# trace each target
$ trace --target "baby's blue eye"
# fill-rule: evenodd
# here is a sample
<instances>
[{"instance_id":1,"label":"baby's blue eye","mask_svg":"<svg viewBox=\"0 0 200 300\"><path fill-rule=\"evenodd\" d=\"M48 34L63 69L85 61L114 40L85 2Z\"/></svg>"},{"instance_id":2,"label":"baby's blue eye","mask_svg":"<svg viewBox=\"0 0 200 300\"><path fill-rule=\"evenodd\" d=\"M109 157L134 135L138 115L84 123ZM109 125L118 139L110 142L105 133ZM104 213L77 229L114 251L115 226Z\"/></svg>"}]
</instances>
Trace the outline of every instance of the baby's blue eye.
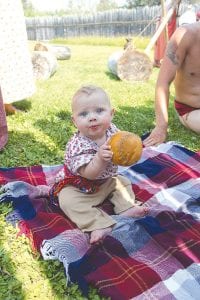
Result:
<instances>
[{"instance_id":1,"label":"baby's blue eye","mask_svg":"<svg viewBox=\"0 0 200 300\"><path fill-rule=\"evenodd\" d=\"M98 113L100 113L104 111L104 109L102 108L97 108L96 111Z\"/></svg>"},{"instance_id":2,"label":"baby's blue eye","mask_svg":"<svg viewBox=\"0 0 200 300\"><path fill-rule=\"evenodd\" d=\"M87 116L88 113L86 111L82 111L84 112L79 113L79 116L83 117Z\"/></svg>"}]
</instances>

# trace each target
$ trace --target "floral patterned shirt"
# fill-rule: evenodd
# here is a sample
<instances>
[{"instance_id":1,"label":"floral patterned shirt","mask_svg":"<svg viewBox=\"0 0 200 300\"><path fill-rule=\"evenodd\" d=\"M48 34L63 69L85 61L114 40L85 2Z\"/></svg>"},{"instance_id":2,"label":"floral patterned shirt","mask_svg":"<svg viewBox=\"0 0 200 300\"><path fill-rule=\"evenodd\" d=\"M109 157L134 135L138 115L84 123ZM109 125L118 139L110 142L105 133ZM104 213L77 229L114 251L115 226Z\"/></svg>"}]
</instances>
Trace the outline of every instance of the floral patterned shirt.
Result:
<instances>
[{"instance_id":1,"label":"floral patterned shirt","mask_svg":"<svg viewBox=\"0 0 200 300\"><path fill-rule=\"evenodd\" d=\"M80 136L80 132L76 132L66 145L65 160L64 164L65 164L70 171L75 175L81 175L78 173L78 169L83 166L89 163L93 158L97 152L99 148L99 146L93 141L87 137L83 136ZM105 179L117 175L117 169L118 167L111 162L109 163L108 164L106 170L96 179ZM113 134L119 130L114 124L110 124L112 125L107 129L106 134L108 140ZM60 179L62 178L62 174L60 173L61 178ZM58 182L58 177L57 180Z\"/></svg>"}]
</instances>

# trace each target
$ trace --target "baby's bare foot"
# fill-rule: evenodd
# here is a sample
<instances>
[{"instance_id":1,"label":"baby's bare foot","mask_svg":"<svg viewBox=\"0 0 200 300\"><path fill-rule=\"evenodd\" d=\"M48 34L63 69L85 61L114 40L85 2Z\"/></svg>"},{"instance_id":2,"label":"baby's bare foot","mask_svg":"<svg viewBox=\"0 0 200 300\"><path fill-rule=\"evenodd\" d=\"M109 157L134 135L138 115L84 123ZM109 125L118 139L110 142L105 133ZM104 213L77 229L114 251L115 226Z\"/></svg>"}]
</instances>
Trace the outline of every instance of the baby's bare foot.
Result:
<instances>
[{"instance_id":1,"label":"baby's bare foot","mask_svg":"<svg viewBox=\"0 0 200 300\"><path fill-rule=\"evenodd\" d=\"M149 211L149 208L144 206L135 206L121 213L120 215L130 217L143 217L147 215L148 215Z\"/></svg>"},{"instance_id":2,"label":"baby's bare foot","mask_svg":"<svg viewBox=\"0 0 200 300\"><path fill-rule=\"evenodd\" d=\"M104 237L112 231L112 227L108 227L103 229L98 229L91 232L90 243L90 244L94 244L98 242L104 238L102 237Z\"/></svg>"}]
</instances>

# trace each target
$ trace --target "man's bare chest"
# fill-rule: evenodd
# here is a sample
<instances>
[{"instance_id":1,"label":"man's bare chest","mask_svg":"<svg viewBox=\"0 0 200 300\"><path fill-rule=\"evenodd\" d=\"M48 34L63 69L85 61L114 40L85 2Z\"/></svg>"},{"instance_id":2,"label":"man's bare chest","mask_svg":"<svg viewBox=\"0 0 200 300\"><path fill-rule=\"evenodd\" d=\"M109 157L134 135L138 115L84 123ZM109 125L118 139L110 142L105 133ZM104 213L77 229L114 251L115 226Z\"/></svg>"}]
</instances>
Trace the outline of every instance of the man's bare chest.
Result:
<instances>
[{"instance_id":1,"label":"man's bare chest","mask_svg":"<svg viewBox=\"0 0 200 300\"><path fill-rule=\"evenodd\" d=\"M182 67L180 68L185 74L185 76L187 76L191 78L200 78L200 40L199 40L193 45L191 45L191 47L187 52L185 59L184 59Z\"/></svg>"}]
</instances>

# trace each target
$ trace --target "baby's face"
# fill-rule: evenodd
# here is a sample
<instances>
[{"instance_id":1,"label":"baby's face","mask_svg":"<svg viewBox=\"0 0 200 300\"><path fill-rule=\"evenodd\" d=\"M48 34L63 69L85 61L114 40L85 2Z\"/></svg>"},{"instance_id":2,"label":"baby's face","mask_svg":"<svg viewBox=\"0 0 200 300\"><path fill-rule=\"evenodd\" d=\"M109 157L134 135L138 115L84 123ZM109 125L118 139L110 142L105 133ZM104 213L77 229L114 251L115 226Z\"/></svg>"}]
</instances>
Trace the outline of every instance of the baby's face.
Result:
<instances>
[{"instance_id":1,"label":"baby's face","mask_svg":"<svg viewBox=\"0 0 200 300\"><path fill-rule=\"evenodd\" d=\"M88 95L85 93L80 94L74 99L72 104L73 118L73 122L80 132L81 135L86 136L94 140L101 138L105 135L106 129L109 128L111 122L113 117L113 110L110 105L110 101L105 94L98 91L96 91Z\"/></svg>"}]
</instances>

